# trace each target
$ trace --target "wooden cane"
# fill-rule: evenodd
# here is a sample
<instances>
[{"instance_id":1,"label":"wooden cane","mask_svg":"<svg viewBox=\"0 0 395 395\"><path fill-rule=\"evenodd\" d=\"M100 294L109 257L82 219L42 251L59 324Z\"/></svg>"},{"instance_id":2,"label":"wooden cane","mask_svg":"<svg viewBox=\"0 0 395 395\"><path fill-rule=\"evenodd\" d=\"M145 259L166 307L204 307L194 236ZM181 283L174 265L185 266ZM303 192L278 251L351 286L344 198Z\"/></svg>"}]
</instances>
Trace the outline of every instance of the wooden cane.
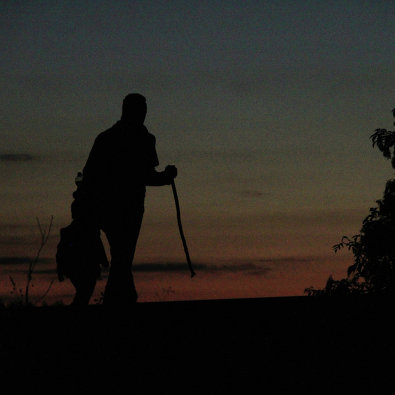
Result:
<instances>
[{"instance_id":1,"label":"wooden cane","mask_svg":"<svg viewBox=\"0 0 395 395\"><path fill-rule=\"evenodd\" d=\"M191 278L195 276L196 273L194 272L188 250L185 238L182 227L180 209L178 197L174 180L174 178L171 183L173 193L175 202L177 215L177 219L179 230L187 260L188 266L189 269L191 274Z\"/></svg>"}]
</instances>

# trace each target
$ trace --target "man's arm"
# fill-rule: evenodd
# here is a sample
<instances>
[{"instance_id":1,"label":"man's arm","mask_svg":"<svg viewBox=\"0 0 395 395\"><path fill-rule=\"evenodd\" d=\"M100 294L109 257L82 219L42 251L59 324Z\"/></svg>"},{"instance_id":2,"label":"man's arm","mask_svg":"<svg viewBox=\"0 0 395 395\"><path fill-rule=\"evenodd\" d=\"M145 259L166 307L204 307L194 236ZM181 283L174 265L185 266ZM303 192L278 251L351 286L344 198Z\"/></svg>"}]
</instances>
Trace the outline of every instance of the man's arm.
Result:
<instances>
[{"instance_id":1,"label":"man's arm","mask_svg":"<svg viewBox=\"0 0 395 395\"><path fill-rule=\"evenodd\" d=\"M151 170L147 176L146 183L147 186L157 186L170 185L172 181L177 175L177 168L174 166L170 165L166 167L164 171L160 172L156 171L154 168Z\"/></svg>"}]
</instances>

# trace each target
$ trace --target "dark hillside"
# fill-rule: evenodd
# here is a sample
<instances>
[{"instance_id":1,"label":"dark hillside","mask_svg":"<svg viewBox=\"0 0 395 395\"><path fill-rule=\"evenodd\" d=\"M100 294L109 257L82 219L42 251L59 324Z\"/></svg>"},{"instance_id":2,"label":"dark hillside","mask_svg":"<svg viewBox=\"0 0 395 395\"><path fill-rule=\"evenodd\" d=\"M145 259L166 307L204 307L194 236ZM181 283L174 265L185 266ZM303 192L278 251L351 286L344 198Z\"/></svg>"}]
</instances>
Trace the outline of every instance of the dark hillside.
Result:
<instances>
[{"instance_id":1,"label":"dark hillside","mask_svg":"<svg viewBox=\"0 0 395 395\"><path fill-rule=\"evenodd\" d=\"M91 306L82 310L65 307L36 308L28 310L1 310L1 350L4 379L13 385L10 391L1 393L31 393L35 392L70 393L172 393L176 392L205 394L216 393L363 393L374 393L385 384L393 385L394 351L394 304L390 300L370 297L348 298L319 298L298 297L288 298L221 300L186 302L140 303L129 311L109 311L100 306Z\"/></svg>"}]
</instances>

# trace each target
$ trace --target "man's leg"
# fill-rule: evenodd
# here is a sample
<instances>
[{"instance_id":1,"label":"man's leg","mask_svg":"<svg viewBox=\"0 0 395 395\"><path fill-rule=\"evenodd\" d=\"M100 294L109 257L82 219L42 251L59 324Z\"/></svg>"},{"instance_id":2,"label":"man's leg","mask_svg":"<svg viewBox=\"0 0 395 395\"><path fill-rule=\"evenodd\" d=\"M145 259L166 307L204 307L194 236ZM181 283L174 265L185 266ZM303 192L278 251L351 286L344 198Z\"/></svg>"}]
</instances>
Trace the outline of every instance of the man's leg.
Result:
<instances>
[{"instance_id":1,"label":"man's leg","mask_svg":"<svg viewBox=\"0 0 395 395\"><path fill-rule=\"evenodd\" d=\"M110 246L111 260L111 266L104 294L103 304L108 305L127 305L134 304L137 300L137 295L132 272L132 265L140 229L142 220L143 213L141 212L131 218L123 218L116 222L112 221L105 224L103 228Z\"/></svg>"},{"instance_id":2,"label":"man's leg","mask_svg":"<svg viewBox=\"0 0 395 395\"><path fill-rule=\"evenodd\" d=\"M72 276L70 279L72 283L76 290L76 293L73 300L72 305L77 306L87 306L93 293L96 283L96 278L92 277L91 278L87 277L82 278L77 276L77 277Z\"/></svg>"}]
</instances>

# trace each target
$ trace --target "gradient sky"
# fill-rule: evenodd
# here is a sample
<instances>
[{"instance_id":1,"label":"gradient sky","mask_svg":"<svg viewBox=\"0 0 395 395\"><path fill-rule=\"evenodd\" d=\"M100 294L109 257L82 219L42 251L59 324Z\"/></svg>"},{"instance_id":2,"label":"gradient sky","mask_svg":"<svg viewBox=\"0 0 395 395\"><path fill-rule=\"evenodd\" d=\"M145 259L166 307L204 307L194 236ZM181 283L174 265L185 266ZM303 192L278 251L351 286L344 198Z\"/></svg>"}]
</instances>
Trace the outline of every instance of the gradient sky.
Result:
<instances>
[{"instance_id":1,"label":"gradient sky","mask_svg":"<svg viewBox=\"0 0 395 395\"><path fill-rule=\"evenodd\" d=\"M60 228L70 222L70 206L76 173L82 169L96 135L114 124L120 117L122 99L128 93L136 91L146 95L148 104L147 127L156 137L161 170L168 164L175 164L179 170L177 181L185 233L193 261L201 265L201 271L224 265L235 275L226 282L228 289L239 289L238 296L250 296L251 271L261 274L253 294L299 294L309 285L320 285L332 273L344 275L351 256L335 256L330 248L344 235L357 233L368 210L382 194L386 180L393 176L390 164L370 144L369 137L376 127L391 128L395 93L394 56L394 1L55 1L3 1L0 5L1 80L0 161L0 257L4 265L9 257L31 257L37 248L39 236L35 222L36 215L44 223L54 214L54 231L43 256L53 259ZM177 229L174 205L170 188L149 188L146 201L146 213L136 255L136 263L148 264L141 286L148 289L159 273L148 263L181 262L185 260ZM200 280L197 290L224 287L222 281ZM277 280L268 292L266 280L269 268ZM189 298L188 290L177 290L177 298ZM160 278L166 278L165 265Z\"/></svg>"}]
</instances>

